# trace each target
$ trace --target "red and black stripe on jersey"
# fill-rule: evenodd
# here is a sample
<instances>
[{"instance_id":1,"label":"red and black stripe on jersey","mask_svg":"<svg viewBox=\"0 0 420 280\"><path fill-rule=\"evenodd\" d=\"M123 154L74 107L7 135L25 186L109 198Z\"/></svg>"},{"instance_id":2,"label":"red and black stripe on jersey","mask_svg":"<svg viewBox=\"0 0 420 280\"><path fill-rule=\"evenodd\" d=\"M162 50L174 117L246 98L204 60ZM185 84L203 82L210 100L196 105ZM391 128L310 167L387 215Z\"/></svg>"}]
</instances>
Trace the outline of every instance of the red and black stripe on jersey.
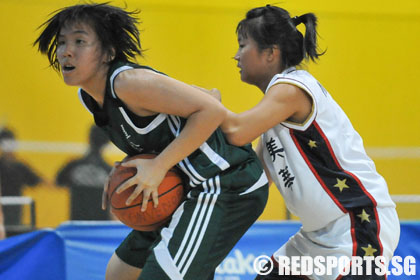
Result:
<instances>
[{"instance_id":1,"label":"red and black stripe on jersey","mask_svg":"<svg viewBox=\"0 0 420 280\"><path fill-rule=\"evenodd\" d=\"M326 136L315 120L308 129L304 131L299 131L290 129L290 134L295 144L306 163L322 187L341 210L345 213L349 213L351 220L351 233L353 241L353 255L362 256L372 254L376 256L382 255L382 245L379 239L380 226L374 198L368 193L360 180L353 174L350 171L344 170L338 161L330 144Z\"/></svg>"}]
</instances>

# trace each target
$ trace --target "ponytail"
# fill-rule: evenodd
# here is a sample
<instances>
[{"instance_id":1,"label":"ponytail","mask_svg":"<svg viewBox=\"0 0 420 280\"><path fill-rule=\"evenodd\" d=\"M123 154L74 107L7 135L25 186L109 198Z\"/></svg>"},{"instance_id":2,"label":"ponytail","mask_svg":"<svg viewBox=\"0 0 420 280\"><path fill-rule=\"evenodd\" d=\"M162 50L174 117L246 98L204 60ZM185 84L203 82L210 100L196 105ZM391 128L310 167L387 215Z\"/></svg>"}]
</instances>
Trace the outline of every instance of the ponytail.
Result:
<instances>
[{"instance_id":1,"label":"ponytail","mask_svg":"<svg viewBox=\"0 0 420 280\"><path fill-rule=\"evenodd\" d=\"M291 20L295 27L302 23L305 25L306 29L304 38L303 43L304 59L310 59L315 62L322 53L317 53L317 34L316 30L317 26L317 20L316 16L312 13L307 13L300 16L293 17Z\"/></svg>"}]
</instances>

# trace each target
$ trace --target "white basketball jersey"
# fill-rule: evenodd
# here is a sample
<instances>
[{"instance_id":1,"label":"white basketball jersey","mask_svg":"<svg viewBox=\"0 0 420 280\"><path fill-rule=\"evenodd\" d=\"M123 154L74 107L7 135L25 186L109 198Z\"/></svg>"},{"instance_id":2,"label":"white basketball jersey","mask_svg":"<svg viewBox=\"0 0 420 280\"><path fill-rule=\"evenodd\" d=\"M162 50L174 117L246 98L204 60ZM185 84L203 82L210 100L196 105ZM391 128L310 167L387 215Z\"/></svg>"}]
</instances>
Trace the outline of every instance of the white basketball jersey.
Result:
<instances>
[{"instance_id":1,"label":"white basketball jersey","mask_svg":"<svg viewBox=\"0 0 420 280\"><path fill-rule=\"evenodd\" d=\"M295 85L307 93L312 99L312 112L304 124L299 124L286 121L275 126L262 135L263 153L264 160L269 170L271 177L284 198L288 208L292 213L300 218L305 231L317 230L353 209L369 206L376 207L396 207L390 197L385 180L377 173L374 163L367 155L364 149L362 140L343 111L316 79L306 71L290 68L281 73L274 76L268 86L266 92L275 84L284 83Z\"/></svg>"}]
</instances>

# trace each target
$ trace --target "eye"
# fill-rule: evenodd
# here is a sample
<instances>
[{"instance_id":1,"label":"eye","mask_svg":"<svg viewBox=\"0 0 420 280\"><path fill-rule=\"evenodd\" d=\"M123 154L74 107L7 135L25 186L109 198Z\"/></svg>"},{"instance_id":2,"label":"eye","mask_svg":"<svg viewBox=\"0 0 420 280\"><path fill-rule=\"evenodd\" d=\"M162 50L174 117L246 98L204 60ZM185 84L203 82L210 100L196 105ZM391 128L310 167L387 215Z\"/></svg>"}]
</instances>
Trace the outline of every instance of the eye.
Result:
<instances>
[{"instance_id":1,"label":"eye","mask_svg":"<svg viewBox=\"0 0 420 280\"><path fill-rule=\"evenodd\" d=\"M77 39L76 42L76 44L80 45L81 44L85 43L85 41L81 39Z\"/></svg>"},{"instance_id":2,"label":"eye","mask_svg":"<svg viewBox=\"0 0 420 280\"><path fill-rule=\"evenodd\" d=\"M58 40L57 42L57 46L61 46L65 44L64 40Z\"/></svg>"}]
</instances>

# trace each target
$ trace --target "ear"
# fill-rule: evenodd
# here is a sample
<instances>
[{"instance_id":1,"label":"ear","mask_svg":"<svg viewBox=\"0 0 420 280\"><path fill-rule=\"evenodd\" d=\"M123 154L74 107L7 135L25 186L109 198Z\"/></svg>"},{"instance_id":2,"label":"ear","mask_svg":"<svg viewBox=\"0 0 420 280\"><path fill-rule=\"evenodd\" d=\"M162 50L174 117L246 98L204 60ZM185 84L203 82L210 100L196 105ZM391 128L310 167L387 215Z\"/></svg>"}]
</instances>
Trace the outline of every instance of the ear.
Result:
<instances>
[{"instance_id":1,"label":"ear","mask_svg":"<svg viewBox=\"0 0 420 280\"><path fill-rule=\"evenodd\" d=\"M110 52L107 55L105 59L106 61L104 62L108 63L114 60L115 56L115 50L113 47Z\"/></svg>"},{"instance_id":2,"label":"ear","mask_svg":"<svg viewBox=\"0 0 420 280\"><path fill-rule=\"evenodd\" d=\"M279 59L280 57L280 50L278 46L276 45L274 45L266 49L267 53L267 60L270 62L272 62Z\"/></svg>"}]
</instances>

